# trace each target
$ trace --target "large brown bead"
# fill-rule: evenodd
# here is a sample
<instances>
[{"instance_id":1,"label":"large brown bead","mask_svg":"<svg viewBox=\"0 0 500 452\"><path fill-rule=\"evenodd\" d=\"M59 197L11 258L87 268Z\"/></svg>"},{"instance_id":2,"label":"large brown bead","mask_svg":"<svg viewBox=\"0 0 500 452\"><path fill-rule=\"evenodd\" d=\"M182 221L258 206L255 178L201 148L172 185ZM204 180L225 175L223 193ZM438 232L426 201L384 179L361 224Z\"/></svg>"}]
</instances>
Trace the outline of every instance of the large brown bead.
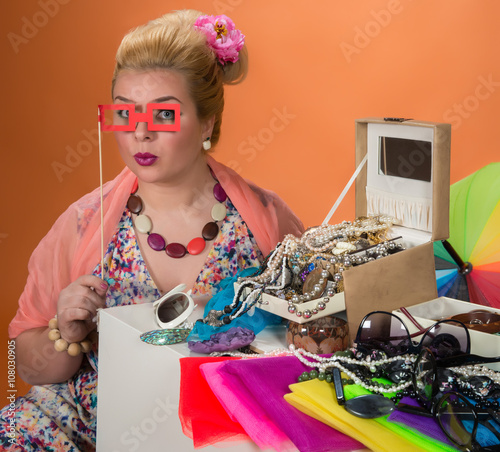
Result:
<instances>
[{"instance_id":1,"label":"large brown bead","mask_svg":"<svg viewBox=\"0 0 500 452\"><path fill-rule=\"evenodd\" d=\"M137 195L130 195L129 200L128 198L127 206L130 211L135 214L139 214L142 211L143 207L142 199Z\"/></svg>"},{"instance_id":2,"label":"large brown bead","mask_svg":"<svg viewBox=\"0 0 500 452\"><path fill-rule=\"evenodd\" d=\"M217 235L219 231L219 227L216 222L208 222L204 227L202 231L202 236L206 241L210 241L214 239Z\"/></svg>"}]
</instances>

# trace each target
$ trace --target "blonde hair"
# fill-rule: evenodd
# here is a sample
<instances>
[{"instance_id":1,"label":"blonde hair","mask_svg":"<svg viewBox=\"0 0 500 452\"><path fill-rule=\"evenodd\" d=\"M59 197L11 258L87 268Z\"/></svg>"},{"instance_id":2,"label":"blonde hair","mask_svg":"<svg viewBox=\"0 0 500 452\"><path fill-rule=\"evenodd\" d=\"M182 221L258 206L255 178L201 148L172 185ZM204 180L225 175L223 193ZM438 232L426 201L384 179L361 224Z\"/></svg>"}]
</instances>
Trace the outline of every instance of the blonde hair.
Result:
<instances>
[{"instance_id":1,"label":"blonde hair","mask_svg":"<svg viewBox=\"0 0 500 452\"><path fill-rule=\"evenodd\" d=\"M112 93L119 74L125 70L148 70L165 69L177 71L185 77L191 97L196 106L199 120L206 120L215 116L213 132L211 138L212 144L216 144L219 140L224 104L224 93L223 84L238 84L247 76L248 60L246 45L241 49L239 55L239 60L235 63L228 62L223 66L219 63L213 51L207 46L205 35L194 28L194 22L202 13L192 10L182 10L170 13L149 22L130 31L123 39L117 51L115 68L112 83Z\"/></svg>"}]
</instances>

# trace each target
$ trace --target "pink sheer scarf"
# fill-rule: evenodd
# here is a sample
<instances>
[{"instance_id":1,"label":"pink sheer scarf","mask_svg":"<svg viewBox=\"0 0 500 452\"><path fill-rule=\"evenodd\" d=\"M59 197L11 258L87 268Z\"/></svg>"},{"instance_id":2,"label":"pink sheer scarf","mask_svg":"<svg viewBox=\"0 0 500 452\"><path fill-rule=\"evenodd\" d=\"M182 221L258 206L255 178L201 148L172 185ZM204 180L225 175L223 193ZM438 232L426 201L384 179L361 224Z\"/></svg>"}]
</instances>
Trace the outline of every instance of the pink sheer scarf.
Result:
<instances>
[{"instance_id":1,"label":"pink sheer scarf","mask_svg":"<svg viewBox=\"0 0 500 452\"><path fill-rule=\"evenodd\" d=\"M211 388L218 397L228 413L244 427L247 434L259 445L268 445L279 451L290 450L289 438L298 450L312 452L348 451L363 448L362 444L338 431L296 409L285 401L284 396L290 392L289 386L297 382L300 373L311 370L292 355L282 357L268 357L226 361L219 364L203 364L202 370Z\"/></svg>"},{"instance_id":2,"label":"pink sheer scarf","mask_svg":"<svg viewBox=\"0 0 500 452\"><path fill-rule=\"evenodd\" d=\"M98 188L70 206L60 217L32 254L28 266L29 274L25 288L20 298L18 311L9 326L9 337L15 337L25 330L46 325L56 312L57 300L60 292L81 275L91 273L100 260L100 196ZM253 234L260 249L264 255L268 254L285 234L301 235L303 230L302 223L282 200L274 193L260 188L245 180L232 170L208 156L207 161L226 192ZM104 214L104 243L108 244L117 227L136 176L126 167L115 179L105 184L103 188L104 196L103 208Z\"/></svg>"},{"instance_id":3,"label":"pink sheer scarf","mask_svg":"<svg viewBox=\"0 0 500 452\"><path fill-rule=\"evenodd\" d=\"M218 363L201 364L200 369L202 374L205 378L210 388L233 421L238 422L252 439L263 451L271 448L279 452L294 451L297 449L285 433L279 429L262 408L252 397L252 389L239 386L233 386L225 377L224 373L221 369L225 362L216 362Z\"/></svg>"}]
</instances>

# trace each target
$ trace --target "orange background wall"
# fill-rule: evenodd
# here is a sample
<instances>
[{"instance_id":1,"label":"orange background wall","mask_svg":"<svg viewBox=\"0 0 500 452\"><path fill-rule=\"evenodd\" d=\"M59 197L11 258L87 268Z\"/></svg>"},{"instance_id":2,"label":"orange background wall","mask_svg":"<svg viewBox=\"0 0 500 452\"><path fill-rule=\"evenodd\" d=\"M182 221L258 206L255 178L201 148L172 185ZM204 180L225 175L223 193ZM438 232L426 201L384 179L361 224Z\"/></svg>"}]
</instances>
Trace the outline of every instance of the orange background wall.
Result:
<instances>
[{"instance_id":1,"label":"orange background wall","mask_svg":"<svg viewBox=\"0 0 500 452\"><path fill-rule=\"evenodd\" d=\"M214 155L248 178L281 194L308 226L321 223L354 170L354 119L369 116L398 116L453 124L451 174L452 183L493 161L500 160L498 150L498 115L500 104L500 59L498 55L500 4L493 0L384 0L362 1L310 0L153 0L27 0L5 3L0 14L2 78L2 207L0 234L2 288L0 364L0 405L6 405L7 369L7 325L14 314L27 274L27 261L34 248L66 206L99 184L96 130L97 104L108 103L115 51L123 35L133 27L173 9L194 8L210 14L227 13L246 36L250 59L250 74L242 85L227 88L222 137ZM110 178L123 167L110 136L103 139L105 178ZM351 220L354 214L353 192L349 194L331 221ZM27 387L18 381L20 393Z\"/></svg>"}]
</instances>

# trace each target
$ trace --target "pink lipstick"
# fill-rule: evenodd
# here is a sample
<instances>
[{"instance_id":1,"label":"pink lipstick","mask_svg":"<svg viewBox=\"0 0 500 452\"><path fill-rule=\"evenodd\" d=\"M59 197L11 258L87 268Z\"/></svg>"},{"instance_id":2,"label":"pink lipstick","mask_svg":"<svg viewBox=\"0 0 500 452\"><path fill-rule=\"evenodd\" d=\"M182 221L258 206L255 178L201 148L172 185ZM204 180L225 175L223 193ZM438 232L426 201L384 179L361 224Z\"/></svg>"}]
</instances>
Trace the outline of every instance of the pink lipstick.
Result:
<instances>
[{"instance_id":1,"label":"pink lipstick","mask_svg":"<svg viewBox=\"0 0 500 452\"><path fill-rule=\"evenodd\" d=\"M158 158L158 157L152 154L148 153L138 153L134 155L134 158L139 165L144 166L150 166L156 162Z\"/></svg>"}]
</instances>

